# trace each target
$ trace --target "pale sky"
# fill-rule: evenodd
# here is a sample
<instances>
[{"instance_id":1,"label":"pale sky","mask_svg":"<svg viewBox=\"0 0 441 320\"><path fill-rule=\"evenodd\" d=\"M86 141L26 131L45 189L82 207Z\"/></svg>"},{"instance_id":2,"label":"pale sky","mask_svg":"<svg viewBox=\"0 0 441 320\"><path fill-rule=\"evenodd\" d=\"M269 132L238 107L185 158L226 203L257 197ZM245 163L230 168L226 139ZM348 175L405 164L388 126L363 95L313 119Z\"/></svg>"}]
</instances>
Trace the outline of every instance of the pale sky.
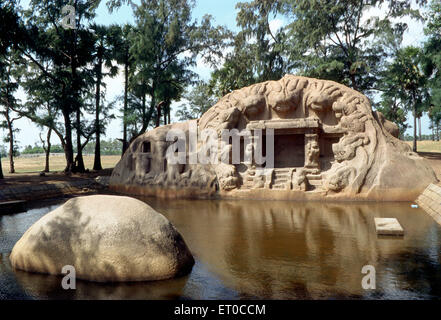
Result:
<instances>
[{"instance_id":1,"label":"pale sky","mask_svg":"<svg viewBox=\"0 0 441 320\"><path fill-rule=\"evenodd\" d=\"M206 14L211 14L214 18L214 24L227 26L230 30L237 31L236 22L236 12L235 4L244 0L224 0L220 1L208 0L198 0L193 13L194 18L199 19ZM125 6L110 15L105 5L105 1L103 1L98 9L96 23L108 25L116 23L121 24L134 21L130 7ZM40 130L29 119L21 119L15 122L15 126L21 130L17 136L18 143L21 148L28 145L40 144L39 136ZM405 33L404 45L418 45L424 41L423 24L415 21L408 20L409 30ZM119 95L123 93L124 86L122 73L113 79L107 78L105 81L107 85L106 94L106 101L109 102ZM122 125L121 120L118 116L115 120L112 120L107 129L105 139L121 138ZM197 65L194 69L201 79L207 80L210 76L211 68L198 59ZM284 24L284 21L276 18L269 23L274 31ZM423 134L430 134L428 117L424 116L422 120L423 128ZM1 143L4 144L3 139L6 134L6 130L0 130ZM57 137L53 137L52 143L56 144L60 143ZM172 104L173 108L183 104L183 101ZM24 99L23 93L18 93L17 98ZM28 1L22 1L22 5L26 8ZM116 109L113 113L117 116L121 115ZM408 122L412 124L412 119L409 114ZM412 129L408 129L410 135Z\"/></svg>"}]
</instances>

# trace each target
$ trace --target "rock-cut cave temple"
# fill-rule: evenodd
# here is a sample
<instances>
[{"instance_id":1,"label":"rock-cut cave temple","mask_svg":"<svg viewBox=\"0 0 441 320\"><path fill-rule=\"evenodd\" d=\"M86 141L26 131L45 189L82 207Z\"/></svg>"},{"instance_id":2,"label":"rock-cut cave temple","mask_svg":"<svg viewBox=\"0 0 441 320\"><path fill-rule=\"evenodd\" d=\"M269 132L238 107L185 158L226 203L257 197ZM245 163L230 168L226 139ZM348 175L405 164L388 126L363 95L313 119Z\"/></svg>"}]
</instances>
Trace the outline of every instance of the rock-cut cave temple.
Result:
<instances>
[{"instance_id":1,"label":"rock-cut cave temple","mask_svg":"<svg viewBox=\"0 0 441 320\"><path fill-rule=\"evenodd\" d=\"M217 132L220 141L224 129L236 129L241 132L245 130L254 134L258 131L262 132L263 154L266 149L267 132L273 132L274 162L272 167L250 161L244 161L244 137L240 141L240 161L236 163L190 163L171 164L167 159L166 150L174 141L167 141L167 133L173 129L181 130L190 140L192 121L167 125L151 130L135 139L113 171L110 181L111 189L122 193L177 198L220 198L318 200L374 200L378 201L395 200L413 201L431 183L437 181L435 174L427 161L420 157L404 142L398 139L398 129L396 125L386 120L382 114L373 110L367 97L343 85L330 81L287 75L280 80L260 83L231 92L222 98L197 121L197 133L207 129ZM201 141L196 145L196 152L201 152Z\"/></svg>"}]
</instances>

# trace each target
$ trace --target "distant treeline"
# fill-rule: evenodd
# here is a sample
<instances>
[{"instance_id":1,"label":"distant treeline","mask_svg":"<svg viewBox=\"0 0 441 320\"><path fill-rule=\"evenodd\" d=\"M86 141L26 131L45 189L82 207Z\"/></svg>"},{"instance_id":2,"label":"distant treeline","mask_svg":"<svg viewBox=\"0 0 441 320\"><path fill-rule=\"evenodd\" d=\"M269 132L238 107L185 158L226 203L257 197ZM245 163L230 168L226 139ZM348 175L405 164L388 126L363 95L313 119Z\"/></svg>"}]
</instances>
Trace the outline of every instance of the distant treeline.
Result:
<instances>
[{"instance_id":1,"label":"distant treeline","mask_svg":"<svg viewBox=\"0 0 441 320\"><path fill-rule=\"evenodd\" d=\"M417 136L417 140L420 141L426 141L430 140L435 141L439 141L440 139L439 135L434 134L428 135L424 134L420 136ZM415 136L407 134L404 136L404 140L407 141L413 141L414 137Z\"/></svg>"},{"instance_id":2,"label":"distant treeline","mask_svg":"<svg viewBox=\"0 0 441 320\"><path fill-rule=\"evenodd\" d=\"M102 155L120 155L122 148L122 142L116 139L112 140L102 140L100 147ZM29 145L24 148L19 154L44 154L45 151L42 145L36 144L33 146ZM83 153L88 154L94 154L95 148L95 142L91 141L83 148ZM64 153L63 147L59 144L55 145L51 145L51 153ZM2 149L2 157L7 155L3 155L3 151L7 151ZM77 152L74 146L74 152Z\"/></svg>"}]
</instances>

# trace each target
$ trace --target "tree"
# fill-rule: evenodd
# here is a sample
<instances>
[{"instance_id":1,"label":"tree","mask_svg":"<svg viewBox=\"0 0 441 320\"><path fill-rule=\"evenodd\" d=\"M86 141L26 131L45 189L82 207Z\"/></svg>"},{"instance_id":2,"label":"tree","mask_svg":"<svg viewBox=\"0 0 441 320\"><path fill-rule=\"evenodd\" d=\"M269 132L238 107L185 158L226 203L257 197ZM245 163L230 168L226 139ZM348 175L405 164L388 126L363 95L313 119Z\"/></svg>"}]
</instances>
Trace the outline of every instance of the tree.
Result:
<instances>
[{"instance_id":1,"label":"tree","mask_svg":"<svg viewBox=\"0 0 441 320\"><path fill-rule=\"evenodd\" d=\"M2 168L1 155L0 156L0 179L4 179L3 170Z\"/></svg>"},{"instance_id":2,"label":"tree","mask_svg":"<svg viewBox=\"0 0 441 320\"><path fill-rule=\"evenodd\" d=\"M441 118L441 4L439 1L433 0L430 6L430 10L428 16L428 21L427 26L425 29L425 33L428 37L428 38L424 45L423 64L424 72L428 79L428 85L431 97L431 105L429 115L433 126L437 131L440 126Z\"/></svg>"},{"instance_id":3,"label":"tree","mask_svg":"<svg viewBox=\"0 0 441 320\"><path fill-rule=\"evenodd\" d=\"M3 57L3 67L0 71L0 105L3 107L0 113L5 119L0 124L0 128L6 129L8 133L5 142L9 144L9 160L10 166L9 173L15 173L14 162L14 157L16 153L16 139L15 134L20 130L14 127L14 122L22 117L19 115L14 115L14 110L20 102L13 96L19 87L19 79L22 71L20 67L21 63L21 56L14 50L8 50L6 54Z\"/></svg>"},{"instance_id":4,"label":"tree","mask_svg":"<svg viewBox=\"0 0 441 320\"><path fill-rule=\"evenodd\" d=\"M391 53L387 51L389 42L401 37L407 28L402 18L407 16L417 19L423 19L418 11L411 8L412 0L286 0L283 7L283 11L289 19L288 31L290 42L290 62L305 75L337 81L366 94L377 88L377 77ZM381 15L374 15L371 9L378 9ZM417 3L426 3L422 0Z\"/></svg>"},{"instance_id":5,"label":"tree","mask_svg":"<svg viewBox=\"0 0 441 320\"><path fill-rule=\"evenodd\" d=\"M28 97L28 101L18 109L14 110L19 114L31 120L41 129L47 128L46 141L45 143L40 133L40 139L43 144L43 148L41 151L45 153L45 172L49 172L50 153L52 148L50 140L53 132L57 135L64 149L66 149L66 140L64 134L64 129L63 124L58 121L61 112L57 104L58 99L54 93L54 87L50 87L54 82L48 77L41 76L39 70L35 65L31 65L27 70L24 81L21 84Z\"/></svg>"},{"instance_id":6,"label":"tree","mask_svg":"<svg viewBox=\"0 0 441 320\"><path fill-rule=\"evenodd\" d=\"M282 1L270 0L255 0L250 2L242 2L237 4L235 8L239 10L236 20L238 25L241 29L236 35L231 36L233 49L232 52L228 53L222 66L215 69L210 80L210 84L211 90L216 96L220 97L234 90L259 82L270 80L278 80L291 69L287 59L287 35L283 27L276 30L272 30L271 25L271 21L281 13Z\"/></svg>"},{"instance_id":7,"label":"tree","mask_svg":"<svg viewBox=\"0 0 441 320\"><path fill-rule=\"evenodd\" d=\"M213 62L214 57L220 57L224 46L225 32L224 28L220 27L215 28L211 26L211 16L204 16L200 24L192 20L191 13L195 1L187 0L167 0L149 1L143 0L140 5L136 7L135 12L136 27L132 35L132 46L130 51L134 58L136 67L133 78L133 86L136 97L140 102L142 122L138 135L144 133L150 124L151 120L156 112L156 125L161 121L161 112L167 115L165 119L170 119L170 106L172 101L178 101L181 97L185 86L191 84L196 75L189 68L195 65L197 56L201 55L208 62ZM150 101L147 109L147 95Z\"/></svg>"},{"instance_id":8,"label":"tree","mask_svg":"<svg viewBox=\"0 0 441 320\"><path fill-rule=\"evenodd\" d=\"M50 129L47 130L46 141L42 138L41 134L41 132L39 136L42 143L42 147L45 153L45 167L44 172L48 172L50 171L50 167L49 163L51 148L51 140L52 129L48 128Z\"/></svg>"},{"instance_id":9,"label":"tree","mask_svg":"<svg viewBox=\"0 0 441 320\"><path fill-rule=\"evenodd\" d=\"M100 118L100 114L103 114L105 118L109 118L108 109L103 108L101 99L103 82L102 81L105 76L115 77L118 71L117 67L112 64L114 50L113 49L114 42L111 36L109 28L104 26L93 25L92 28L96 37L95 44L95 49L93 54L95 63L94 72L96 92L95 97L95 146L93 170L102 170L101 159L101 151L100 136L104 131L105 128ZM103 72L103 66L110 70L107 73Z\"/></svg>"},{"instance_id":10,"label":"tree","mask_svg":"<svg viewBox=\"0 0 441 320\"><path fill-rule=\"evenodd\" d=\"M27 37L26 45L19 47L22 53L40 72L39 78L51 83L52 93L55 103L63 118L64 126L64 142L66 161L66 172L85 170L82 155L82 145L81 138L90 136L91 132L86 130L81 117L82 111L85 107L86 96L88 92L91 77L87 68L92 59L91 48L93 48L93 37L91 33L85 26L85 22L92 20L100 1L87 1L75 0L72 4L75 10L75 27L71 29L65 29L59 24L63 17L62 8L63 4L56 0L47 0L43 1L31 0L30 9L26 14ZM72 129L76 129L77 155L74 163Z\"/></svg>"},{"instance_id":11,"label":"tree","mask_svg":"<svg viewBox=\"0 0 441 320\"><path fill-rule=\"evenodd\" d=\"M382 79L388 83L389 90L383 93L384 102L390 101L390 99L394 99L395 103L399 103L405 111L412 111L414 118L414 128L413 151L417 152L417 118L421 116L423 112L427 110L429 106L429 94L426 86L427 82L427 78L423 72L421 62L421 49L414 47L406 47L397 51L393 61L388 66L385 78Z\"/></svg>"},{"instance_id":12,"label":"tree","mask_svg":"<svg viewBox=\"0 0 441 320\"><path fill-rule=\"evenodd\" d=\"M216 103L216 100L210 92L210 89L207 83L201 81L190 91L183 97L188 101L188 105L181 106L179 110L176 113L177 117L182 121L186 120L197 119L201 117L203 113L204 113Z\"/></svg>"},{"instance_id":13,"label":"tree","mask_svg":"<svg viewBox=\"0 0 441 320\"><path fill-rule=\"evenodd\" d=\"M129 78L133 65L133 59L130 53L130 45L131 47L130 34L133 29L131 25L126 24L122 27L116 26L111 26L109 30L113 44L113 56L119 65L123 65L124 71L124 83L123 106L122 112L123 114L123 124L122 153L123 155L128 146L128 124L129 82Z\"/></svg>"},{"instance_id":14,"label":"tree","mask_svg":"<svg viewBox=\"0 0 441 320\"><path fill-rule=\"evenodd\" d=\"M288 69L288 63L286 55L287 43L287 37L283 26L277 30L271 29L271 20L277 17L281 10L283 1L271 0L253 0L255 1L238 3L235 8L239 10L236 20L238 25L242 29L239 33L239 37L244 37L247 41L248 49L254 61L252 65L256 77L256 81L259 82L270 80L278 80L285 74Z\"/></svg>"},{"instance_id":15,"label":"tree","mask_svg":"<svg viewBox=\"0 0 441 320\"><path fill-rule=\"evenodd\" d=\"M14 134L17 130L13 128L13 122L17 119L12 114L12 109L17 102L14 97L14 93L17 89L18 85L14 76L18 76L17 69L14 64L19 58L16 48L17 44L22 38L19 26L19 17L17 11L18 9L17 2L13 0L7 1L0 0L0 5L0 82L0 103L3 107L2 114L5 118L1 125L8 130L7 142L9 142L9 154L10 172L15 172L13 158L15 150L14 141L15 141ZM0 179L3 179L3 171L1 168L1 159L0 161Z\"/></svg>"},{"instance_id":16,"label":"tree","mask_svg":"<svg viewBox=\"0 0 441 320\"><path fill-rule=\"evenodd\" d=\"M221 97L234 90L251 85L257 82L257 77L253 68L254 60L246 38L243 33L234 37L233 46L233 51L226 54L224 64L219 68L217 68L213 71L209 82L210 92L217 97Z\"/></svg>"}]
</instances>

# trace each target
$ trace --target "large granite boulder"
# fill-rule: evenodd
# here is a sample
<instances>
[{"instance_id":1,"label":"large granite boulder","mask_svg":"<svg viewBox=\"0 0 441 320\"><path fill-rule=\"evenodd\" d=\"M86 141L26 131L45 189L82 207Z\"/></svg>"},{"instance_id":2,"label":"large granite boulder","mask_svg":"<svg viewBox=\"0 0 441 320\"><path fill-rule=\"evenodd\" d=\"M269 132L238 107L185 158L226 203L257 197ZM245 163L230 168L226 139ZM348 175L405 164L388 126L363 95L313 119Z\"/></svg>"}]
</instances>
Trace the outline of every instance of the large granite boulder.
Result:
<instances>
[{"instance_id":1,"label":"large granite boulder","mask_svg":"<svg viewBox=\"0 0 441 320\"><path fill-rule=\"evenodd\" d=\"M143 202L133 198L107 195L95 195L72 199L43 217L30 227L13 248L10 258L13 267L20 270L57 275L61 273L63 266L70 265L75 266L76 278L101 282L162 280L189 273L195 262L182 237L170 222L162 215Z\"/></svg>"}]
</instances>

